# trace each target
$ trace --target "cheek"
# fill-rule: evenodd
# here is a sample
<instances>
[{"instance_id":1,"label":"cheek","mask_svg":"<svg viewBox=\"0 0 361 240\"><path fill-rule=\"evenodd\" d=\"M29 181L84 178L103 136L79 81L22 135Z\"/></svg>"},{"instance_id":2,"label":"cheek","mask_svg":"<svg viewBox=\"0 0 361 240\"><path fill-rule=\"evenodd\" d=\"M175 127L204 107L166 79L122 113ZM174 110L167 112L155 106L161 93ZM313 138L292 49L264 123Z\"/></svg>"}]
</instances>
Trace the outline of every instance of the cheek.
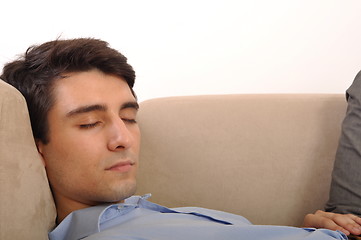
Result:
<instances>
[{"instance_id":1,"label":"cheek","mask_svg":"<svg viewBox=\"0 0 361 240\"><path fill-rule=\"evenodd\" d=\"M83 168L88 165L97 165L91 160L97 158L99 154L99 147L94 144L95 141L88 138L86 139L82 139L78 137L66 138L62 136L58 136L57 139L53 139L49 144L44 147L44 157L45 163L49 169L60 169L57 171L68 171L79 170L79 168Z\"/></svg>"},{"instance_id":2,"label":"cheek","mask_svg":"<svg viewBox=\"0 0 361 240\"><path fill-rule=\"evenodd\" d=\"M46 165L46 169L51 185L57 189L57 191L62 191L65 189L71 189L74 184L81 186L84 185L90 185L89 188L93 184L93 180L99 178L99 163L95 160L99 157L92 147L91 149L92 151L81 145L74 144L72 145L53 146L48 149L49 154L45 157L47 158Z\"/></svg>"}]
</instances>

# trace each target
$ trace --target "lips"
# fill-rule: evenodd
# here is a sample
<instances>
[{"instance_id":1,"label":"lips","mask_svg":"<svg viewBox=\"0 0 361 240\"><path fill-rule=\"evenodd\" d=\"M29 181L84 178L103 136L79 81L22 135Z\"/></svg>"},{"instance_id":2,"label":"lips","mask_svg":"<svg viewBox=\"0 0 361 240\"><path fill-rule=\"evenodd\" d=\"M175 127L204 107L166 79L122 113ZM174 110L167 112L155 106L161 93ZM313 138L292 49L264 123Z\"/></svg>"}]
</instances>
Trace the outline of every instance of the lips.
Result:
<instances>
[{"instance_id":1,"label":"lips","mask_svg":"<svg viewBox=\"0 0 361 240\"><path fill-rule=\"evenodd\" d=\"M104 169L110 171L123 172L127 172L131 169L134 164L133 162L129 161L125 161L117 163L106 169Z\"/></svg>"}]
</instances>

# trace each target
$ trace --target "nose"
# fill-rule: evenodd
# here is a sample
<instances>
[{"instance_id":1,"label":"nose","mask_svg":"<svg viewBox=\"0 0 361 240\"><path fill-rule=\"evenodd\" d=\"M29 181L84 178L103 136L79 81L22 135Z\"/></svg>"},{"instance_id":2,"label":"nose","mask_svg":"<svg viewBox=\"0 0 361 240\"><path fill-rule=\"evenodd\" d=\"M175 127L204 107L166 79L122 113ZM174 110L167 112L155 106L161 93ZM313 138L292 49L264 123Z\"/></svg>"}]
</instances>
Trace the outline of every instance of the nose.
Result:
<instances>
[{"instance_id":1,"label":"nose","mask_svg":"<svg viewBox=\"0 0 361 240\"><path fill-rule=\"evenodd\" d=\"M122 119L118 118L117 118L112 121L111 127L110 125L109 129L109 133L108 148L111 151L118 151L130 148L132 146L134 139L130 131L127 126Z\"/></svg>"}]
</instances>

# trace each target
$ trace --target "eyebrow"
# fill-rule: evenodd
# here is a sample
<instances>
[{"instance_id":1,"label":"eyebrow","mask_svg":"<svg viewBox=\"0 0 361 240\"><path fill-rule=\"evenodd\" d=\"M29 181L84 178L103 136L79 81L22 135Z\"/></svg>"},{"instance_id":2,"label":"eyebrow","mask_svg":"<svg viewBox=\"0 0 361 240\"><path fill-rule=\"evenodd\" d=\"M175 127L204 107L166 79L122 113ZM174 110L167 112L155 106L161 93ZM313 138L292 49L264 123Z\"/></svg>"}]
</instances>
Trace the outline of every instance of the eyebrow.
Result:
<instances>
[{"instance_id":1,"label":"eyebrow","mask_svg":"<svg viewBox=\"0 0 361 240\"><path fill-rule=\"evenodd\" d=\"M99 104L96 104L92 105L88 105L79 107L73 110L72 110L66 114L67 117L71 117L75 116L79 114L87 113L97 111L105 112L108 109L107 106ZM139 108L139 104L136 102L127 102L123 104L122 104L120 108L120 110L131 108L138 110Z\"/></svg>"}]
</instances>

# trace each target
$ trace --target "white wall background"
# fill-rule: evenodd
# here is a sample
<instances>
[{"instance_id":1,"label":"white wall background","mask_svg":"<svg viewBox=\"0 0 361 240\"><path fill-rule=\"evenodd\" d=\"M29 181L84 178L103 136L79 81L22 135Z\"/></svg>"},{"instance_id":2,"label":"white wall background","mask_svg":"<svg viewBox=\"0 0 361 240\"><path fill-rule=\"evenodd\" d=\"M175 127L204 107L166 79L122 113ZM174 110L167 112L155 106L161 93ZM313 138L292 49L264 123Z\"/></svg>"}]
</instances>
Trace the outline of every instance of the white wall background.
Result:
<instances>
[{"instance_id":1,"label":"white wall background","mask_svg":"<svg viewBox=\"0 0 361 240\"><path fill-rule=\"evenodd\" d=\"M28 46L57 38L94 37L108 41L110 45L124 53L137 72L137 77L135 89L141 101L149 98L178 95L241 93L343 93L361 68L361 0L181 0L105 0L101 1L83 0L65 0L59 1L43 0L1 1L0 27L1 25L0 65L15 59L16 55L25 51Z\"/></svg>"}]
</instances>

